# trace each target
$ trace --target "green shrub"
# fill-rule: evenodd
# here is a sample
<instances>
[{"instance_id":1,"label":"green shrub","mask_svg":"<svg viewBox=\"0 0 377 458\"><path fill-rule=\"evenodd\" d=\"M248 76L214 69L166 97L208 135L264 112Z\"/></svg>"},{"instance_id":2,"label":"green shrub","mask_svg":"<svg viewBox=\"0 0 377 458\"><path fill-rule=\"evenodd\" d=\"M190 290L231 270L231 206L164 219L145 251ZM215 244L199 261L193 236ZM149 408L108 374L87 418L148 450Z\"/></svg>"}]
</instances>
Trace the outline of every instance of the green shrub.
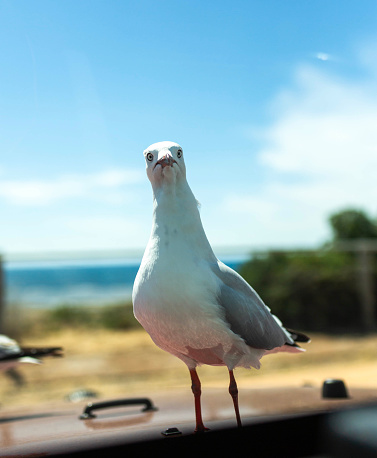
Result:
<instances>
[{"instance_id":1,"label":"green shrub","mask_svg":"<svg viewBox=\"0 0 377 458\"><path fill-rule=\"evenodd\" d=\"M95 322L93 313L91 309L87 307L73 306L64 304L62 305L47 311L46 324L54 328L59 327L71 327L92 326Z\"/></svg>"},{"instance_id":2,"label":"green shrub","mask_svg":"<svg viewBox=\"0 0 377 458\"><path fill-rule=\"evenodd\" d=\"M288 327L295 327L307 330L333 332L341 331L360 330L361 326L361 316L357 272L357 266L354 256L346 253L328 251L315 253L277 253L271 252L265 255L257 255L243 265L240 270L241 275L246 279L261 296L264 301L283 322Z\"/></svg>"},{"instance_id":3,"label":"green shrub","mask_svg":"<svg viewBox=\"0 0 377 458\"><path fill-rule=\"evenodd\" d=\"M98 328L117 329L130 329L140 326L134 316L131 304L113 304L99 307L78 306L66 305L59 306L51 310L46 311L44 322L46 328L53 329L68 327Z\"/></svg>"},{"instance_id":4,"label":"green shrub","mask_svg":"<svg viewBox=\"0 0 377 458\"><path fill-rule=\"evenodd\" d=\"M133 328L140 327L140 325L133 315L133 310L131 304L127 305L121 304L115 304L100 308L98 315L99 324L103 327L110 329L129 329Z\"/></svg>"}]
</instances>

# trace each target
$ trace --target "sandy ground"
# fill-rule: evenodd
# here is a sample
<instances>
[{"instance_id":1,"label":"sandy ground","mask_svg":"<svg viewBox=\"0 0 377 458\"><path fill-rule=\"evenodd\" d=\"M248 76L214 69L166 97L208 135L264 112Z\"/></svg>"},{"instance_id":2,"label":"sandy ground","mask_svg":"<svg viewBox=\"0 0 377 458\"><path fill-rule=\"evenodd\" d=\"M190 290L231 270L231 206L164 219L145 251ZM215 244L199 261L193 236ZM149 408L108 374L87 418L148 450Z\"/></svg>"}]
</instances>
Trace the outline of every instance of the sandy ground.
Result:
<instances>
[{"instance_id":1,"label":"sandy ground","mask_svg":"<svg viewBox=\"0 0 377 458\"><path fill-rule=\"evenodd\" d=\"M184 388L190 391L190 382L187 368L180 360L157 348L143 330L138 330L125 332L77 330L66 330L42 338L23 341L24 345L63 346L65 350L64 358L46 358L43 365L29 365L18 366L26 384L18 388L13 381L1 373L0 400L2 406L30 405L63 400L69 394L81 389L93 390L102 398L111 398L115 396L136 395L150 396L154 393ZM349 388L377 388L377 336L358 336L334 337L312 334L312 342L304 345L307 351L300 354L278 354L266 356L262 360L262 368L258 370L237 369L235 373L239 388L263 388L308 386L321 387L323 381L329 378L339 378L344 380ZM206 387L219 388L228 388L228 375L225 367L202 366L198 370L204 391Z\"/></svg>"}]
</instances>

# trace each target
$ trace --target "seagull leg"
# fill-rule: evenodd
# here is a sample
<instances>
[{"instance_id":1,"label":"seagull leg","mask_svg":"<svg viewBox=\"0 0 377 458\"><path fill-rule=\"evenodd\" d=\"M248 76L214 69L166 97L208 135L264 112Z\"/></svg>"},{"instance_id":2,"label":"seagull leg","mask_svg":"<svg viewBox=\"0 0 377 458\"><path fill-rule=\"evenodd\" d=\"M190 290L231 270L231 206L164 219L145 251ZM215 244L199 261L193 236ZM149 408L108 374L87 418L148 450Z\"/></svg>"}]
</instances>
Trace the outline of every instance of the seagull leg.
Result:
<instances>
[{"instance_id":1,"label":"seagull leg","mask_svg":"<svg viewBox=\"0 0 377 458\"><path fill-rule=\"evenodd\" d=\"M236 418L237 420L237 425L238 427L242 427L242 425L239 411L238 400L238 390L235 378L233 372L233 370L229 370L230 381L229 388L229 392L232 398L234 406Z\"/></svg>"},{"instance_id":2,"label":"seagull leg","mask_svg":"<svg viewBox=\"0 0 377 458\"><path fill-rule=\"evenodd\" d=\"M208 430L203 423L201 411L201 404L200 400L201 394L201 383L195 368L193 369L189 369L190 374L192 383L191 388L194 395L195 407L196 424L195 433L201 433Z\"/></svg>"}]
</instances>

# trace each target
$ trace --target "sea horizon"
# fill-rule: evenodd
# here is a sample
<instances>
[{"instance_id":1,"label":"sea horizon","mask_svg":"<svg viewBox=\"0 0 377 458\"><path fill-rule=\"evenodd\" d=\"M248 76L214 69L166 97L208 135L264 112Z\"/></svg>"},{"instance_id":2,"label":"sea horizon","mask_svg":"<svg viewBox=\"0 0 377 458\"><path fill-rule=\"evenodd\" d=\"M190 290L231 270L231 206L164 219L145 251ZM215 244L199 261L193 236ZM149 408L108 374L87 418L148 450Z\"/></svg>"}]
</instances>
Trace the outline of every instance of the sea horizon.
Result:
<instances>
[{"instance_id":1,"label":"sea horizon","mask_svg":"<svg viewBox=\"0 0 377 458\"><path fill-rule=\"evenodd\" d=\"M8 307L14 305L30 308L48 309L63 305L74 306L102 306L122 302L126 303L131 301L133 283L140 265L141 258L128 258L80 259L13 261L7 261L3 262L5 290L5 301ZM223 255L220 260L236 271L241 264L251 257L249 255Z\"/></svg>"}]
</instances>

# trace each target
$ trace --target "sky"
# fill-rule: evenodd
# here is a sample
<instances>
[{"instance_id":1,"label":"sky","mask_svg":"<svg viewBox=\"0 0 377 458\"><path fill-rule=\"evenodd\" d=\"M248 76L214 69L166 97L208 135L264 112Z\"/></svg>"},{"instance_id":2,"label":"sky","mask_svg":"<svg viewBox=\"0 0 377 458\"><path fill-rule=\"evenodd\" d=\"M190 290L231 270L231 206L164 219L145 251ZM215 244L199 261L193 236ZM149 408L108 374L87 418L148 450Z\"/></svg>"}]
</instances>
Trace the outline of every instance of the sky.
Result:
<instances>
[{"instance_id":1,"label":"sky","mask_svg":"<svg viewBox=\"0 0 377 458\"><path fill-rule=\"evenodd\" d=\"M372 217L377 217L377 2L373 0L264 1L128 0L0 0L0 139L0 254L113 250L143 250L151 233L152 193L145 172L143 150L152 143L168 140L177 142L183 147L189 184L201 205L201 217L209 240L215 249L312 248L330 239L328 215L346 208L362 209Z\"/></svg>"}]
</instances>

